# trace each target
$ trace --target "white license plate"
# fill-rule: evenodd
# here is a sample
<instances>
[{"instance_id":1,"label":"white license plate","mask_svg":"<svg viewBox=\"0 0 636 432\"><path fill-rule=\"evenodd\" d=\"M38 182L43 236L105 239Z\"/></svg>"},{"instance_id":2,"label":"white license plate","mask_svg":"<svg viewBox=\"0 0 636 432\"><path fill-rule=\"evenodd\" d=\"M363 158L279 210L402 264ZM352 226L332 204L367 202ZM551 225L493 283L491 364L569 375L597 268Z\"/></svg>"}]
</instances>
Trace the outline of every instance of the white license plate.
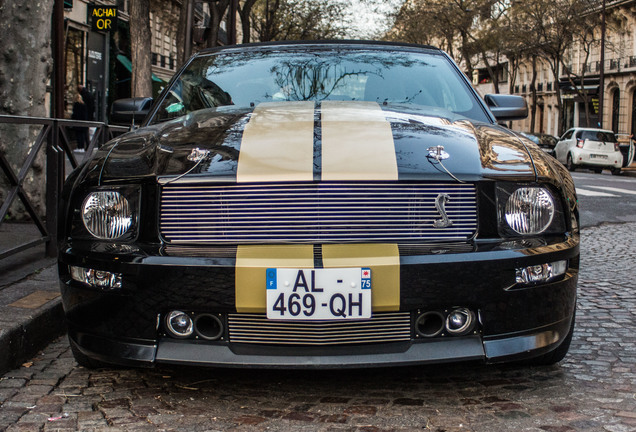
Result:
<instances>
[{"instance_id":1,"label":"white license plate","mask_svg":"<svg viewBox=\"0 0 636 432\"><path fill-rule=\"evenodd\" d=\"M301 269L268 268L266 272L267 304L267 318L277 320L341 320L366 319L371 318L371 273L370 268Z\"/></svg>"},{"instance_id":2,"label":"white license plate","mask_svg":"<svg viewBox=\"0 0 636 432\"><path fill-rule=\"evenodd\" d=\"M600 154L590 154L590 158L593 159L607 159L608 157L608 155Z\"/></svg>"}]
</instances>

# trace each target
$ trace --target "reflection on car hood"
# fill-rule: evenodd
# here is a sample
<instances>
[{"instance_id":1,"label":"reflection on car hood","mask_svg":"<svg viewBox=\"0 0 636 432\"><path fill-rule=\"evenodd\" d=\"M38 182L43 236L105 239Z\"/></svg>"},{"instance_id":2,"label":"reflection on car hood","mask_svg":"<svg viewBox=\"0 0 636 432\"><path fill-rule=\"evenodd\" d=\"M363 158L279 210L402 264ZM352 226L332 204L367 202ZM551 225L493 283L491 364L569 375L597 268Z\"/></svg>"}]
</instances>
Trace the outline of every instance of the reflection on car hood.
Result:
<instances>
[{"instance_id":1,"label":"reflection on car hood","mask_svg":"<svg viewBox=\"0 0 636 432\"><path fill-rule=\"evenodd\" d=\"M117 179L139 177L188 178L214 177L220 180L246 182L255 181L344 180L450 180L449 172L461 181L474 181L484 178L535 179L535 169L528 150L521 139L503 127L461 119L453 119L443 111L399 105L381 105L374 102L346 102L331 101L318 104L311 102L262 103L254 108L225 107L195 112L183 117L128 133L104 146L90 163L87 171L101 182ZM429 155L429 148L441 145L449 157L440 163ZM197 155L206 155L197 163Z\"/></svg>"}]
</instances>

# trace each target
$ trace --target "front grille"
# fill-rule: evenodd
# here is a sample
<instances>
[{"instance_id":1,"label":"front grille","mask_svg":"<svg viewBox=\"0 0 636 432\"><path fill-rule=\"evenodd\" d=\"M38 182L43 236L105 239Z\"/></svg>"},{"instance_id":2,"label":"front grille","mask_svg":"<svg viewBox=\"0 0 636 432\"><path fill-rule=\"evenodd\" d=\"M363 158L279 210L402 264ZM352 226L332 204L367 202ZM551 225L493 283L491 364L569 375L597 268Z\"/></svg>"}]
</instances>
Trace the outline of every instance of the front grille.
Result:
<instances>
[{"instance_id":1,"label":"front grille","mask_svg":"<svg viewBox=\"0 0 636 432\"><path fill-rule=\"evenodd\" d=\"M166 241L176 244L311 243L368 242L465 241L475 235L477 224L475 186L470 184L334 183L324 183L223 185L182 183L163 185L161 202L161 232ZM433 222L442 218L436 206L436 198L441 194L447 194L449 198L444 208L453 225L445 228L436 228Z\"/></svg>"},{"instance_id":2,"label":"front grille","mask_svg":"<svg viewBox=\"0 0 636 432\"><path fill-rule=\"evenodd\" d=\"M363 344L409 341L411 337L410 313L406 312L398 313L376 313L370 320L352 321L317 321L313 322L279 321L268 320L265 315L257 314L229 314L228 319L229 341L235 343L263 344L297 346L317 346Z\"/></svg>"}]
</instances>

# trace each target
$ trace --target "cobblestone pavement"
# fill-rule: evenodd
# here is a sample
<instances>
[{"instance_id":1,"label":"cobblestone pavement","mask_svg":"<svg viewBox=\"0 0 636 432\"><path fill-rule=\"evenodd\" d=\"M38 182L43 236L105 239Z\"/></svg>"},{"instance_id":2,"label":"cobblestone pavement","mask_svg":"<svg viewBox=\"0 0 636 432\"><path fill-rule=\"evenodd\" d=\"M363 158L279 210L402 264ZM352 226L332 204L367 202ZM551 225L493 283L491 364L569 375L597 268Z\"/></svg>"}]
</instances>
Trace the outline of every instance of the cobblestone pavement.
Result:
<instances>
[{"instance_id":1,"label":"cobblestone pavement","mask_svg":"<svg viewBox=\"0 0 636 432\"><path fill-rule=\"evenodd\" d=\"M148 370L109 369L92 371L76 366L65 338L54 342L29 363L4 375L0 382L0 431L77 430L300 431L387 431L391 430L472 431L540 431L557 432L580 431L636 431L636 297L633 281L636 250L630 240L636 237L636 224L594 226L584 230L579 305L575 334L570 353L559 366L537 368L472 364L347 371L260 371L162 367Z\"/></svg>"}]
</instances>

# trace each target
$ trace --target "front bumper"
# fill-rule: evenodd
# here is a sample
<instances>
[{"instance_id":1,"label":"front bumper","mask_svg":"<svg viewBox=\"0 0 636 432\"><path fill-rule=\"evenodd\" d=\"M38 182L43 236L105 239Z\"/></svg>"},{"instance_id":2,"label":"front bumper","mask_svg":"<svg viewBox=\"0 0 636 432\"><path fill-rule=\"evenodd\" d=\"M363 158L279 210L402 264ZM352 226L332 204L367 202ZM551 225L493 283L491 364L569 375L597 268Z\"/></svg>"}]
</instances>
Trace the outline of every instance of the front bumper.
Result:
<instances>
[{"instance_id":1,"label":"front bumper","mask_svg":"<svg viewBox=\"0 0 636 432\"><path fill-rule=\"evenodd\" d=\"M540 355L557 347L566 336L571 322L567 320L519 336L511 335L498 339L483 340L478 336L469 336L453 339L437 340L408 344L390 344L385 346L341 347L322 348L319 353L312 349L299 349L291 350L279 347L270 347L264 350L254 350L249 347L189 343L170 339L162 339L156 344L142 344L109 340L98 336L84 334L73 331L69 332L71 344L86 356L108 363L146 367L156 364L166 364L220 367L234 367L300 369L358 368L418 365L465 361L498 362L518 360Z\"/></svg>"},{"instance_id":2,"label":"front bumper","mask_svg":"<svg viewBox=\"0 0 636 432\"><path fill-rule=\"evenodd\" d=\"M175 309L218 314L235 313L235 259L230 256L200 254L196 256L166 255L165 251L139 247L115 248L90 242L68 245L60 254L60 279L71 342L86 356L111 363L149 366L161 363L240 367L333 368L405 365L457 361L499 362L534 357L550 351L560 345L568 333L575 307L579 259L579 236L570 236L559 239L530 239L516 242L476 243L468 250L439 247L419 254L400 254L400 311L437 310L457 306L469 307L479 314L479 328L468 336L421 339L413 332L411 340L406 342L319 347L290 347L234 343L225 336L220 341L180 340L169 338L162 328L161 315ZM122 273L122 291L104 292L71 280L68 271L69 264ZM534 286L519 286L514 282L515 268L560 260L568 261L567 274L555 280Z\"/></svg>"}]
</instances>

